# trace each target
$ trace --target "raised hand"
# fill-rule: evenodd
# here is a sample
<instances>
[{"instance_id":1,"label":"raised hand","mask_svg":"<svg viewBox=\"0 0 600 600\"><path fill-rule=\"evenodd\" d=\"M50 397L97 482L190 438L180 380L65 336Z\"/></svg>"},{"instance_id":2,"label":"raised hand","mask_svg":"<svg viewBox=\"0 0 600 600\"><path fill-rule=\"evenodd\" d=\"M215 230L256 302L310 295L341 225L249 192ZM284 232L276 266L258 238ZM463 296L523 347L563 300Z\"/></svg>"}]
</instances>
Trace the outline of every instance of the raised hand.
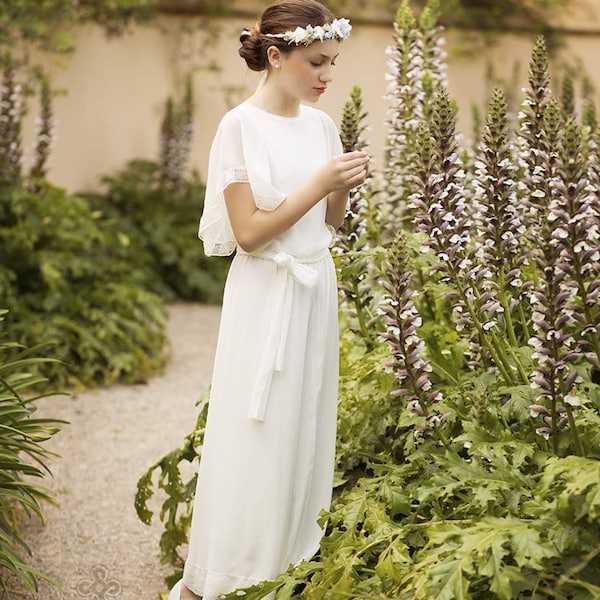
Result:
<instances>
[{"instance_id":1,"label":"raised hand","mask_svg":"<svg viewBox=\"0 0 600 600\"><path fill-rule=\"evenodd\" d=\"M362 184L368 175L368 167L369 157L367 153L363 151L354 151L342 154L329 160L315 175L319 186L326 190L326 193L339 190L349 190L358 185Z\"/></svg>"}]
</instances>

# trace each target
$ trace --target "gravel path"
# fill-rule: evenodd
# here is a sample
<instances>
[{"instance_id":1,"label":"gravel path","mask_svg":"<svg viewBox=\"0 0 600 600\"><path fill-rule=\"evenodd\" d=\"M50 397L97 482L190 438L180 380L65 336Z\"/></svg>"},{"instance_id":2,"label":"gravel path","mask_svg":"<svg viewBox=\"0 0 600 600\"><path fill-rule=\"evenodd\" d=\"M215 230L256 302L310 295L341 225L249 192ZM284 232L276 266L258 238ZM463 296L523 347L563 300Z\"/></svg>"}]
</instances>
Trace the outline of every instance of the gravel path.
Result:
<instances>
[{"instance_id":1,"label":"gravel path","mask_svg":"<svg viewBox=\"0 0 600 600\"><path fill-rule=\"evenodd\" d=\"M179 445L195 424L198 409L194 404L210 381L221 307L190 304L170 305L168 328L174 355L163 374L153 377L147 384L130 386L118 385L80 393L75 396L49 398L39 404L39 413L71 421L46 446L62 456L51 463L54 478L46 483L55 491L59 507L45 506L46 523L30 522L25 529L25 538L33 550L35 566L55 579L64 588L59 591L42 581L38 594L11 591L10 600L157 600L159 592L165 592L163 578L169 571L159 563L158 553L161 525L156 519L150 528L138 520L133 504L137 480L150 465L168 451Z\"/></svg>"}]
</instances>

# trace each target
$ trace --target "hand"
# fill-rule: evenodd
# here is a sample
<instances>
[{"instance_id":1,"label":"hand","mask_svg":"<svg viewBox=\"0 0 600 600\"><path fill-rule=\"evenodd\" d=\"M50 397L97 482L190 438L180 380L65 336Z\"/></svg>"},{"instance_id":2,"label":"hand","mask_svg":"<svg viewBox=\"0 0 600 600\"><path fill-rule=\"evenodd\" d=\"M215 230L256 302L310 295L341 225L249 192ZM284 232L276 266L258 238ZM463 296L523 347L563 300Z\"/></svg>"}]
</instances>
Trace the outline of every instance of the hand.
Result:
<instances>
[{"instance_id":1,"label":"hand","mask_svg":"<svg viewBox=\"0 0 600 600\"><path fill-rule=\"evenodd\" d=\"M345 153L331 159L319 170L315 176L322 187L326 190L326 194L333 191L342 190L349 190L354 187L363 183L367 176L369 171L368 167L369 157L367 153L363 151L356 151Z\"/></svg>"}]
</instances>

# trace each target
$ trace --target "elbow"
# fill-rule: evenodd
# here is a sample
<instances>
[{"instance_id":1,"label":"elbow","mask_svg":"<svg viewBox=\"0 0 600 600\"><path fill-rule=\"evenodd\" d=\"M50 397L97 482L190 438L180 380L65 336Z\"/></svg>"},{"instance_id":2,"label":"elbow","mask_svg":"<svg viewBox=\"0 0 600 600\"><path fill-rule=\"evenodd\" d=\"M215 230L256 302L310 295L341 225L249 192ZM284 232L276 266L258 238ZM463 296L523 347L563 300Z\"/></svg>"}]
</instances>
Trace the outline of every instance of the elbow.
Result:
<instances>
[{"instance_id":1,"label":"elbow","mask_svg":"<svg viewBox=\"0 0 600 600\"><path fill-rule=\"evenodd\" d=\"M238 246L245 252L250 253L255 251L260 248L260 244L258 240L254 236L246 234L235 235Z\"/></svg>"}]
</instances>

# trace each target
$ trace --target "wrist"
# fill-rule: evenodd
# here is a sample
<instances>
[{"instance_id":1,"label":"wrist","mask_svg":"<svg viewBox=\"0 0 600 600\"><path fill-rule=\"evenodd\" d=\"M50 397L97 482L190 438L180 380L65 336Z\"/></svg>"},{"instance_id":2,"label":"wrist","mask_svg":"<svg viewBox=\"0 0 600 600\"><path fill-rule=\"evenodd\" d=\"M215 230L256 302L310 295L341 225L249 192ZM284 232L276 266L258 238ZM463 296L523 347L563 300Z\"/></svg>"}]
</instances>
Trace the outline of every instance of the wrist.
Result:
<instances>
[{"instance_id":1,"label":"wrist","mask_svg":"<svg viewBox=\"0 0 600 600\"><path fill-rule=\"evenodd\" d=\"M317 176L313 182L312 187L316 195L321 199L329 195L332 191L323 180L322 182Z\"/></svg>"}]
</instances>

